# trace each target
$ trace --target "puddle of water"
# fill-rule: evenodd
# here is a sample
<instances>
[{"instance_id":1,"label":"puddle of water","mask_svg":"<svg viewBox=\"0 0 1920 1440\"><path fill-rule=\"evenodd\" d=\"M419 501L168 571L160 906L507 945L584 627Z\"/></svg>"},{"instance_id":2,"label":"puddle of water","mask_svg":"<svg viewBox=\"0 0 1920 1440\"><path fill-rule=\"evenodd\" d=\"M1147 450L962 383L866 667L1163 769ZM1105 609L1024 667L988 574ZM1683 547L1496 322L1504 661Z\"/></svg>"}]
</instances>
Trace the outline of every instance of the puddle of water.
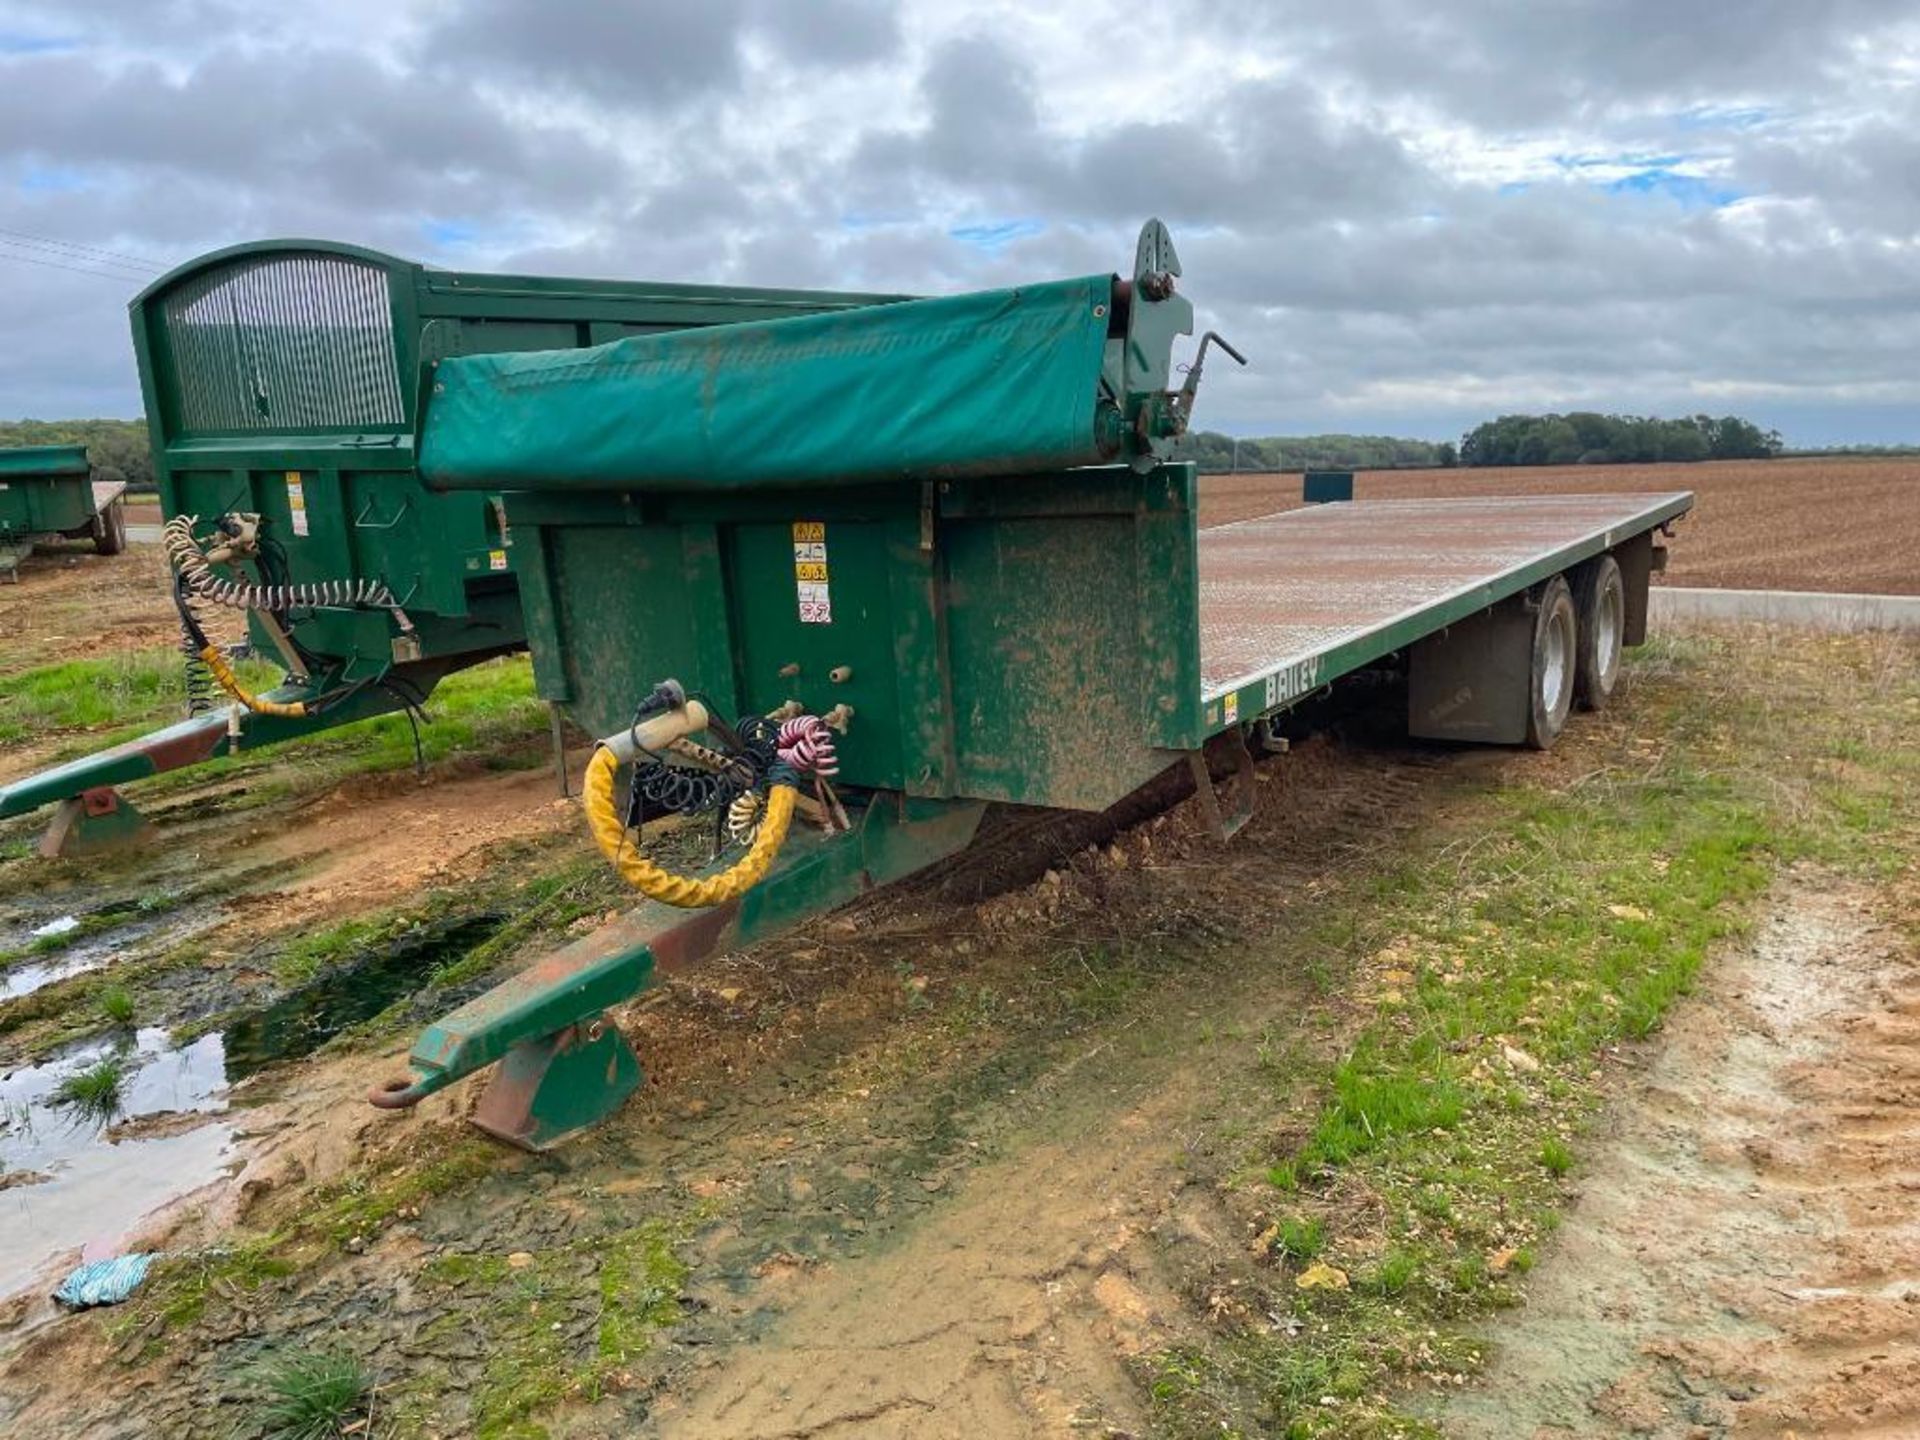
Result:
<instances>
[{"instance_id":1,"label":"puddle of water","mask_svg":"<svg viewBox=\"0 0 1920 1440\"><path fill-rule=\"evenodd\" d=\"M0 1000L19 998L52 983L98 967L105 963L105 954L91 955L81 948L57 953L56 957L45 961L15 965L0 976Z\"/></svg>"},{"instance_id":2,"label":"puddle of water","mask_svg":"<svg viewBox=\"0 0 1920 1440\"><path fill-rule=\"evenodd\" d=\"M226 1080L221 1036L211 1034L183 1047L172 1047L166 1030L155 1026L119 1039L87 1042L38 1065L22 1067L0 1077L0 1169L46 1174L45 1183L16 1186L0 1193L0 1297L26 1287L49 1258L81 1246L93 1259L108 1253L136 1222L163 1203L215 1178L232 1142L232 1127L216 1121L177 1134L108 1141L105 1127L113 1121L176 1112L224 1111ZM58 1099L62 1082L115 1057L126 1069L117 1099L92 1116Z\"/></svg>"},{"instance_id":3,"label":"puddle of water","mask_svg":"<svg viewBox=\"0 0 1920 1440\"><path fill-rule=\"evenodd\" d=\"M496 931L505 917L487 916L427 932L314 982L185 1045L173 1046L164 1027L81 1043L46 1061L0 1076L0 1171L37 1172L49 1179L0 1191L0 1298L26 1288L52 1258L82 1246L88 1259L109 1256L139 1221L160 1206L215 1179L232 1158L233 1126L216 1119L173 1134L109 1138L109 1124L172 1112L216 1114L227 1109L227 1087L273 1063L303 1057L346 1028L372 1017L415 990L442 963L461 957ZM108 1094L96 1114L60 1099L62 1082L116 1059L125 1073L116 1095ZM35 966L38 984L105 963L117 946L105 944L96 955L78 947Z\"/></svg>"},{"instance_id":4,"label":"puddle of water","mask_svg":"<svg viewBox=\"0 0 1920 1440\"><path fill-rule=\"evenodd\" d=\"M483 916L417 937L349 968L337 970L228 1026L223 1032L227 1077L236 1082L274 1063L306 1055L343 1030L373 1017L416 990L439 965L459 958L493 934L506 917Z\"/></svg>"},{"instance_id":5,"label":"puddle of water","mask_svg":"<svg viewBox=\"0 0 1920 1440\"><path fill-rule=\"evenodd\" d=\"M161 939L174 944L216 923L223 915L217 908L194 914L175 913L124 925L81 940L69 946L48 951L44 959L19 961L0 973L0 1002L25 996L48 985L101 968L115 961L121 954Z\"/></svg>"}]
</instances>

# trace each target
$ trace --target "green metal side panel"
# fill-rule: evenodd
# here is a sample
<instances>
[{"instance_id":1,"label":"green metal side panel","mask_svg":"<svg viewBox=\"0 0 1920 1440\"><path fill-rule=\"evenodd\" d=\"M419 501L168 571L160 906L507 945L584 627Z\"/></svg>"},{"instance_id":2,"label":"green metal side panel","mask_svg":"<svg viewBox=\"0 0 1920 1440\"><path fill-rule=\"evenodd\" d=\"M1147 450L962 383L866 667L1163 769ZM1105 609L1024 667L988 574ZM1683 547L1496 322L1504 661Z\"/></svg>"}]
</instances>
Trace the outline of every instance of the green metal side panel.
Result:
<instances>
[{"instance_id":1,"label":"green metal side panel","mask_svg":"<svg viewBox=\"0 0 1920 1440\"><path fill-rule=\"evenodd\" d=\"M76 530L87 525L95 513L88 458L84 446L33 446L0 449L0 539L18 540L37 535Z\"/></svg>"},{"instance_id":2,"label":"green metal side panel","mask_svg":"<svg viewBox=\"0 0 1920 1440\"><path fill-rule=\"evenodd\" d=\"M76 530L87 525L95 513L90 482L86 477L46 476L8 477L0 474L0 536L18 537Z\"/></svg>"},{"instance_id":3,"label":"green metal side panel","mask_svg":"<svg viewBox=\"0 0 1920 1440\"><path fill-rule=\"evenodd\" d=\"M868 480L1040 470L1091 463L1118 452L1118 436L1103 428L1101 374L1108 340L1113 276L1097 277L753 324L636 338L582 351L446 359L437 368L422 441L421 474L434 487L522 490L746 489L859 483Z\"/></svg>"},{"instance_id":4,"label":"green metal side panel","mask_svg":"<svg viewBox=\"0 0 1920 1440\"><path fill-rule=\"evenodd\" d=\"M748 523L725 527L744 708L763 714L794 697L819 714L842 702L854 707L855 721L837 747L844 773L860 775L862 784L898 788L905 784L898 677L895 672L893 601L888 527L883 521L847 522L816 519L803 510L792 521Z\"/></svg>"},{"instance_id":5,"label":"green metal side panel","mask_svg":"<svg viewBox=\"0 0 1920 1440\"><path fill-rule=\"evenodd\" d=\"M1019 487L1004 481L953 486L944 499L941 537L946 563L957 793L973 798L1091 810L1112 804L1179 758L1159 747L1176 714L1198 646L1194 605L1192 471L1185 465L1162 467L1144 476L1116 467L1057 477L1057 487Z\"/></svg>"},{"instance_id":6,"label":"green metal side panel","mask_svg":"<svg viewBox=\"0 0 1920 1440\"><path fill-rule=\"evenodd\" d=\"M847 704L854 716L838 746L841 778L852 786L898 788L913 794L1099 810L1175 760L1165 747L1198 687L1193 469L1176 464L1140 474L1125 466L883 488L726 496L511 495L537 683L596 735L616 732L655 682L669 676L708 696L723 716L768 711L791 699L818 715Z\"/></svg>"},{"instance_id":7,"label":"green metal side panel","mask_svg":"<svg viewBox=\"0 0 1920 1440\"><path fill-rule=\"evenodd\" d=\"M579 525L539 529L515 519L528 545L538 533L547 585L527 588L523 599L538 688L543 697L568 703L577 722L596 736L613 733L631 722L634 705L661 679L672 675L710 696L725 718L733 718L723 696L712 693L730 683L730 669L715 672L712 652L699 641L702 616L725 617L726 600L717 573L688 567L684 533L676 526L622 527Z\"/></svg>"}]
</instances>

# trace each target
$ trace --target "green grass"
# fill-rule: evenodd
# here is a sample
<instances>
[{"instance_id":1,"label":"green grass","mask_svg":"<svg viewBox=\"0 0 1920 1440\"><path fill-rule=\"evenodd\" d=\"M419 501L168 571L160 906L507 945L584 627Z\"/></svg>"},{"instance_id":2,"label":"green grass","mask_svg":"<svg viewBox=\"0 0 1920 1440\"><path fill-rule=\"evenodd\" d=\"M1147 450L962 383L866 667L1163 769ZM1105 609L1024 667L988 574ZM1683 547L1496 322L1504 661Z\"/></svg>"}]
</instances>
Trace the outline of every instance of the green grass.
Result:
<instances>
[{"instance_id":1,"label":"green grass","mask_svg":"<svg viewBox=\"0 0 1920 1440\"><path fill-rule=\"evenodd\" d=\"M251 1378L260 1395L250 1419L262 1440L329 1440L347 1433L347 1425L363 1418L374 1383L361 1361L347 1355L324 1352L296 1352L275 1356L259 1365Z\"/></svg>"},{"instance_id":2,"label":"green grass","mask_svg":"<svg viewBox=\"0 0 1920 1440\"><path fill-rule=\"evenodd\" d=\"M102 728L125 725L166 714L183 704L183 659L176 651L164 648L121 653L42 666L0 678L0 744L14 743L52 731Z\"/></svg>"},{"instance_id":3,"label":"green grass","mask_svg":"<svg viewBox=\"0 0 1920 1440\"><path fill-rule=\"evenodd\" d=\"M176 649L160 647L47 664L0 677L0 745L57 732L110 730L123 733L91 737L77 748L80 754L182 717L185 703L184 660ZM279 683L280 671L260 662L245 662L237 668L245 684L254 689Z\"/></svg>"},{"instance_id":4,"label":"green grass","mask_svg":"<svg viewBox=\"0 0 1920 1440\"><path fill-rule=\"evenodd\" d=\"M175 649L159 648L59 663L0 677L0 746L61 732L78 732L50 753L49 764L80 758L176 721L184 715L183 661ZM509 769L544 763L548 754L532 742L545 738L546 708L534 693L530 661L518 655L494 660L449 675L432 692L425 707L431 721L419 728L421 751L429 765L467 754ZM357 775L408 769L415 763L413 732L406 717L395 713L143 781L140 792L159 794L205 782L210 774L238 775L293 766L290 788L252 786L251 803L267 803L297 789L332 783ZM251 660L236 667L244 684L256 691L272 688L283 678L277 667ZM517 741L520 753L494 754Z\"/></svg>"},{"instance_id":5,"label":"green grass","mask_svg":"<svg viewBox=\"0 0 1920 1440\"><path fill-rule=\"evenodd\" d=\"M1743 638L1667 641L1636 660L1626 714L1591 770L1491 789L1463 807L1460 826L1361 876L1281 944L1330 957L1361 1006L1332 1057L1277 1060L1270 1043L1251 1047L1247 1078L1287 1105L1305 1083L1318 1097L1278 1151L1245 1153L1223 1143L1219 1183L1274 1239L1230 1284L1250 1315L1291 1317L1277 1330L1265 1320L1169 1351L1145 1368L1160 1434L1175 1440L1255 1435L1362 1440L1438 1435L1438 1428L1395 1401L1397 1387L1474 1370L1481 1355L1472 1322L1510 1303L1554 1226L1581 1133L1600 1101L1591 1074L1608 1048L1655 1034L1716 946L1741 935L1782 862L1808 859L1872 880L1912 864L1920 828L1919 670L1910 648L1872 638L1783 642ZM1308 1256L1349 1272L1349 1289L1300 1291L1290 1280Z\"/></svg>"},{"instance_id":6,"label":"green grass","mask_svg":"<svg viewBox=\"0 0 1920 1440\"><path fill-rule=\"evenodd\" d=\"M112 985L98 993L97 1002L101 1014L115 1027L126 1027L132 1024L135 1013L135 1002L130 992L124 986Z\"/></svg>"},{"instance_id":7,"label":"green grass","mask_svg":"<svg viewBox=\"0 0 1920 1440\"><path fill-rule=\"evenodd\" d=\"M626 1381L625 1368L649 1350L658 1332L680 1320L680 1298L688 1272L665 1225L656 1222L527 1254L516 1267L500 1256L444 1252L428 1262L422 1278L442 1291L448 1312L438 1324L476 1327L483 1334L488 1362L473 1395L472 1432L479 1440L510 1440L547 1432L532 1419L573 1397L590 1401ZM591 1349L583 1351L552 1324L556 1318L578 1315L584 1306L596 1313ZM581 1278L582 1258L594 1259L585 1280ZM416 1405L432 1397L413 1396Z\"/></svg>"},{"instance_id":8,"label":"green grass","mask_svg":"<svg viewBox=\"0 0 1920 1440\"><path fill-rule=\"evenodd\" d=\"M128 1061L120 1055L108 1055L90 1066L63 1078L53 1092L52 1103L71 1109L82 1119L104 1124L118 1114L122 1092L128 1076Z\"/></svg>"}]
</instances>

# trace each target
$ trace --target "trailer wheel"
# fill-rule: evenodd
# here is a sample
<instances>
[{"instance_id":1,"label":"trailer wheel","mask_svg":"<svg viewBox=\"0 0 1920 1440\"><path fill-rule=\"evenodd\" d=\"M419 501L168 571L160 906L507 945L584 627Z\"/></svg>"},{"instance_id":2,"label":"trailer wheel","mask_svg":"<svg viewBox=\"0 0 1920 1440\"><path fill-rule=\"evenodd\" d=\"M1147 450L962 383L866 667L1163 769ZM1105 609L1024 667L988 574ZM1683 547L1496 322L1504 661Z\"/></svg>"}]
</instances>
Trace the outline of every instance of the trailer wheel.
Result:
<instances>
[{"instance_id":1,"label":"trailer wheel","mask_svg":"<svg viewBox=\"0 0 1920 1440\"><path fill-rule=\"evenodd\" d=\"M1563 729L1572 705L1578 659L1578 620L1570 588L1564 576L1555 576L1541 588L1534 620L1526 744L1533 749L1549 749Z\"/></svg>"},{"instance_id":2,"label":"trailer wheel","mask_svg":"<svg viewBox=\"0 0 1920 1440\"><path fill-rule=\"evenodd\" d=\"M1575 701L1583 710L1596 711L1604 709L1617 685L1625 630L1626 610L1624 582L1619 565L1611 555L1602 555L1579 572L1575 600L1579 624L1578 658L1575 676Z\"/></svg>"},{"instance_id":3,"label":"trailer wheel","mask_svg":"<svg viewBox=\"0 0 1920 1440\"><path fill-rule=\"evenodd\" d=\"M126 525L123 500L115 497L105 509L97 513L92 524L93 536L96 552L103 556L115 556L121 554L126 546Z\"/></svg>"}]
</instances>

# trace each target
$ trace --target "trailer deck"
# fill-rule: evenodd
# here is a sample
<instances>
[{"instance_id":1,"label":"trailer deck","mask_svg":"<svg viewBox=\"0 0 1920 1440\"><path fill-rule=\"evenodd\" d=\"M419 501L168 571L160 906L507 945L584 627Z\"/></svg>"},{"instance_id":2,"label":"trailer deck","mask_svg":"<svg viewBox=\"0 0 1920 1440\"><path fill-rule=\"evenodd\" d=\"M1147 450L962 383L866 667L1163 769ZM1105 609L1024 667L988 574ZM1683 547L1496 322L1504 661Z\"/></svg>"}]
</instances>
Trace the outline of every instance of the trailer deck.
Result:
<instances>
[{"instance_id":1,"label":"trailer deck","mask_svg":"<svg viewBox=\"0 0 1920 1440\"><path fill-rule=\"evenodd\" d=\"M1690 492L1664 494L1425 499L1320 504L1202 530L1199 535L1200 678L1207 703L1271 681L1271 690L1241 699L1236 709L1245 716L1313 689L1680 515L1694 503Z\"/></svg>"}]
</instances>

